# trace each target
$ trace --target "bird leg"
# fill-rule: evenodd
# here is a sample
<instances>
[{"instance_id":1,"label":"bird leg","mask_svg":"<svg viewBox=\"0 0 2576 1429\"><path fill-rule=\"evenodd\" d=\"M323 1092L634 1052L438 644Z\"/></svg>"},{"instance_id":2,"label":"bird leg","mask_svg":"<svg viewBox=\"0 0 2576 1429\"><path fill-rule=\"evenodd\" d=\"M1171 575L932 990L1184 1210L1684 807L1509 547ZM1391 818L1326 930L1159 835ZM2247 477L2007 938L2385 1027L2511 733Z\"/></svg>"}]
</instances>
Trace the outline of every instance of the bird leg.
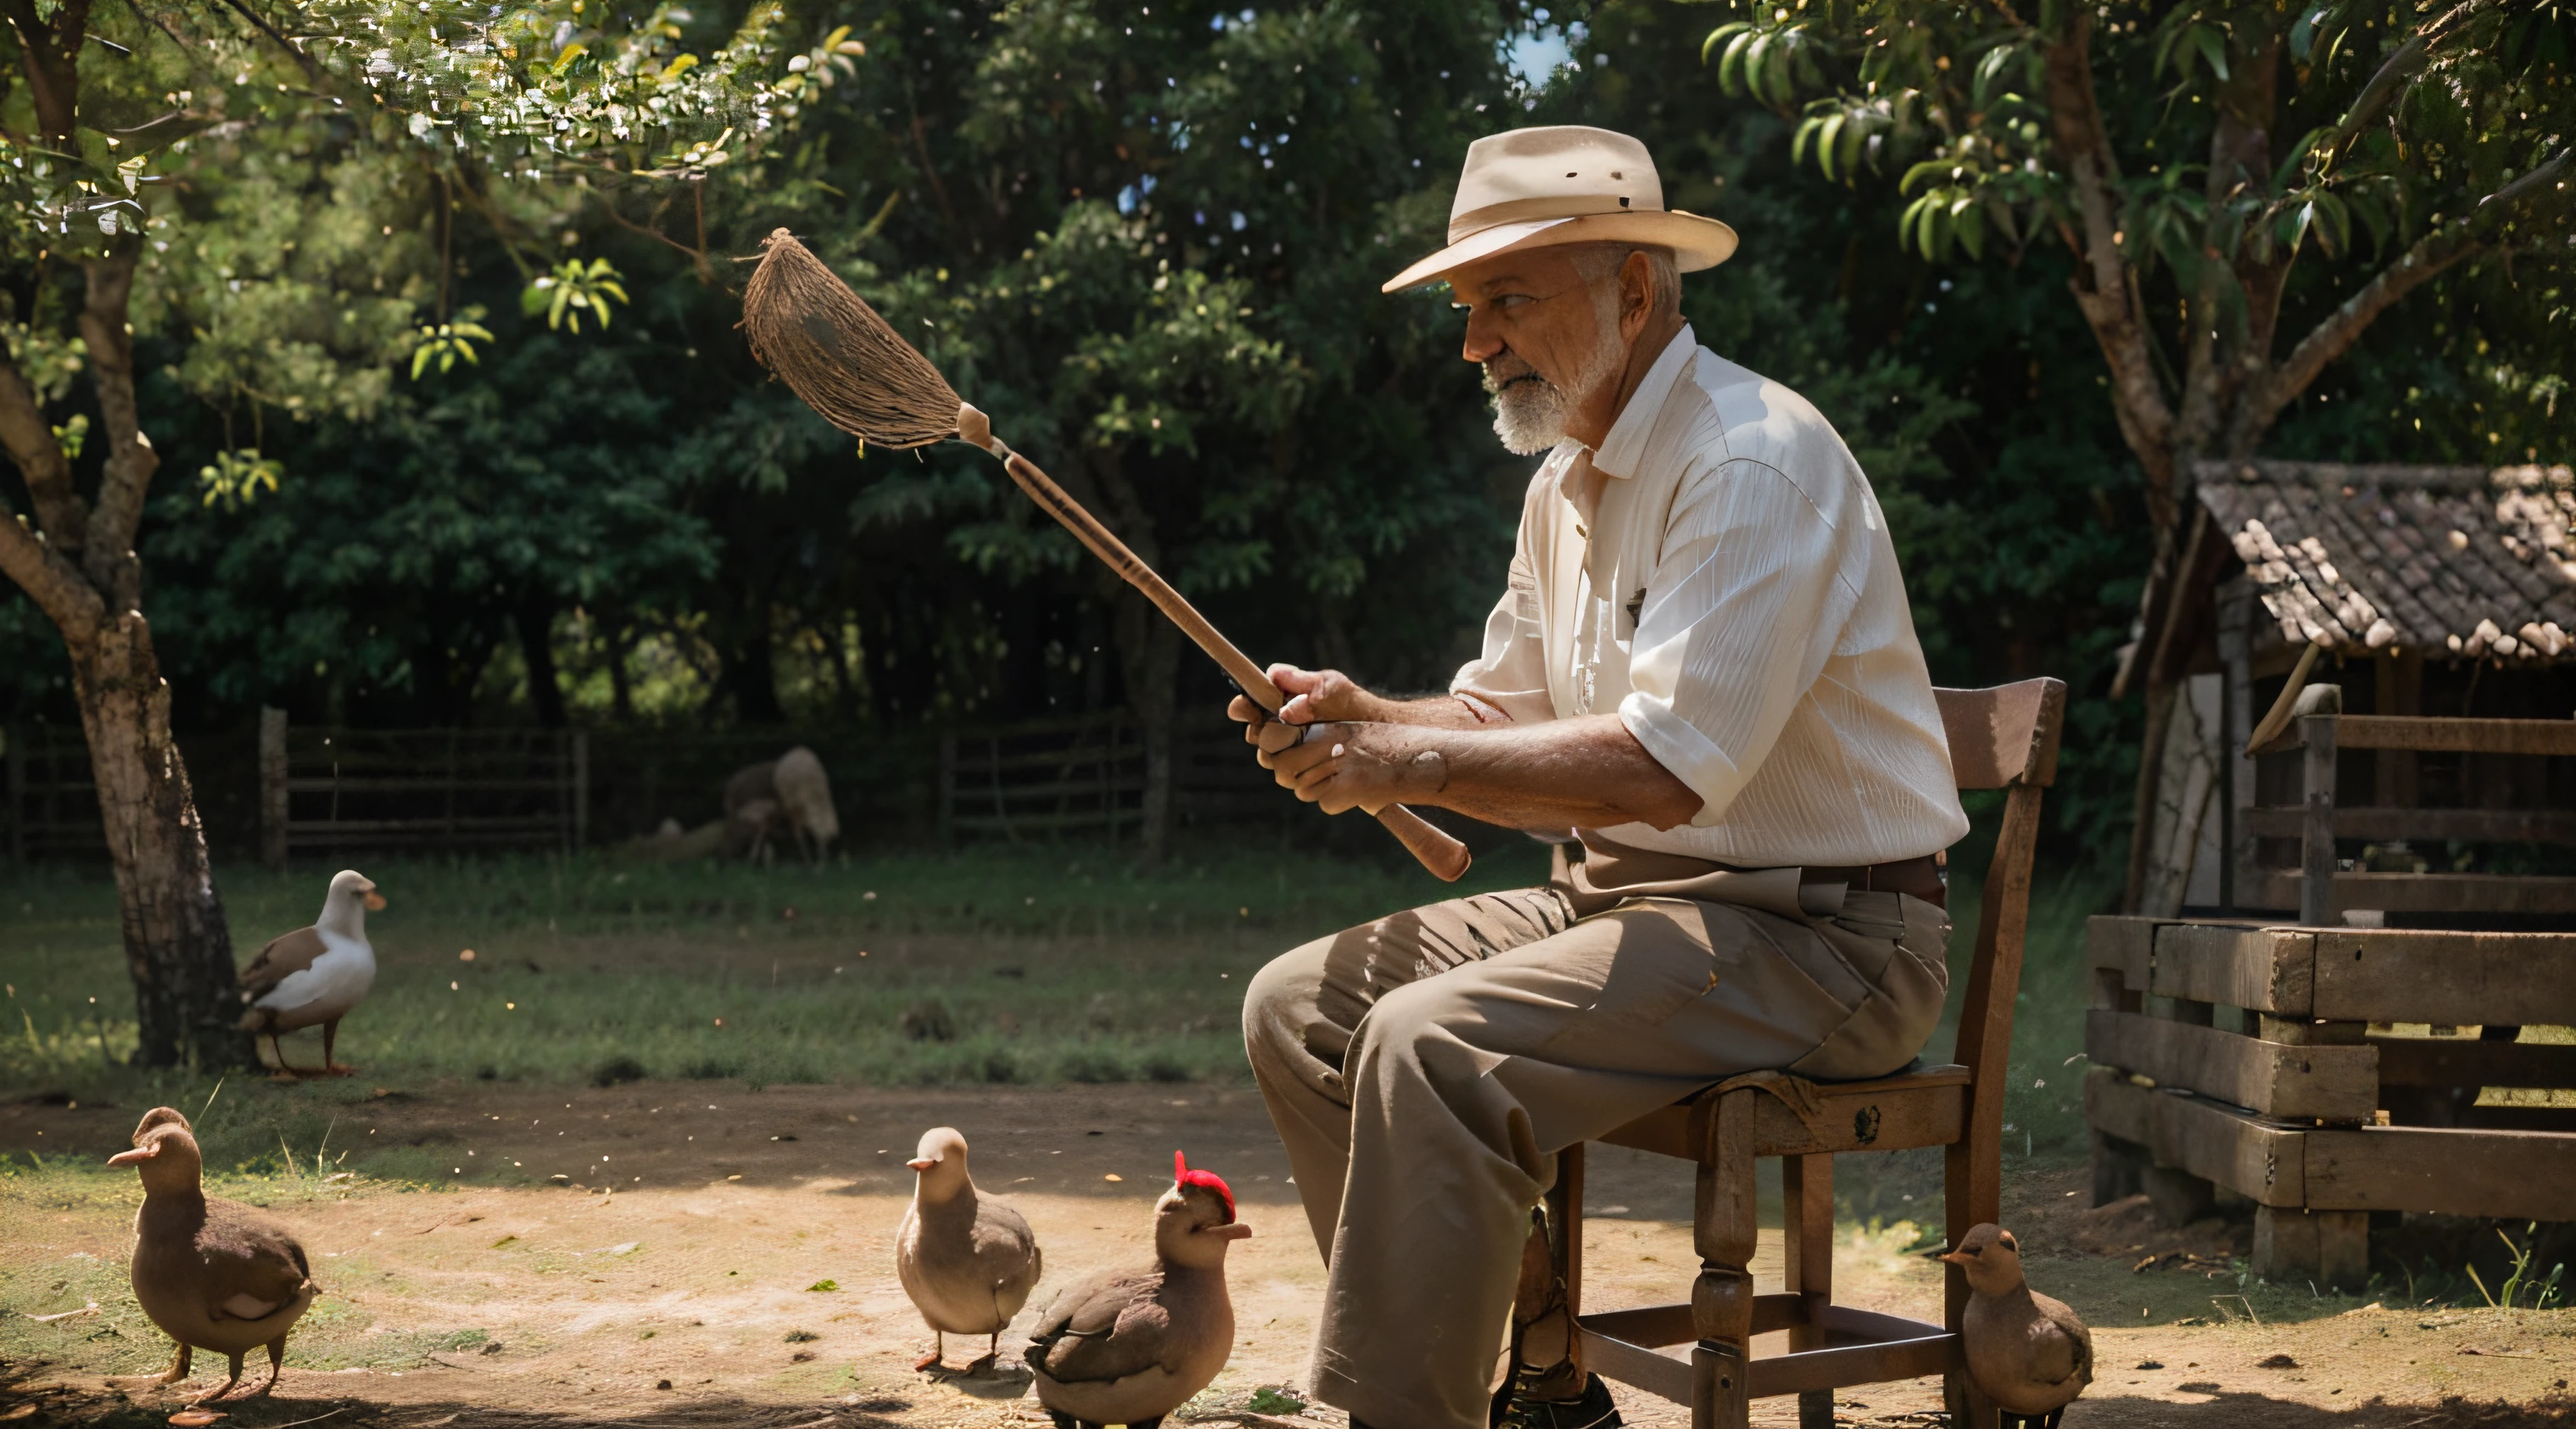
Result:
<instances>
[{"instance_id":1,"label":"bird leg","mask_svg":"<svg viewBox=\"0 0 2576 1429\"><path fill-rule=\"evenodd\" d=\"M188 1375L192 1359L192 1347L184 1342L178 1344L174 1361L168 1370L151 1382L155 1385L166 1385L184 1380Z\"/></svg>"},{"instance_id":2,"label":"bird leg","mask_svg":"<svg viewBox=\"0 0 2576 1429\"><path fill-rule=\"evenodd\" d=\"M250 1398L268 1397L276 1387L282 1374L282 1360L286 1337L282 1335L276 1339L267 1343L266 1347L271 1361L271 1373L267 1380Z\"/></svg>"},{"instance_id":3,"label":"bird leg","mask_svg":"<svg viewBox=\"0 0 2576 1429\"><path fill-rule=\"evenodd\" d=\"M944 1362L944 1333L934 1329L934 1354L916 1362L914 1366L915 1371L927 1370Z\"/></svg>"},{"instance_id":4,"label":"bird leg","mask_svg":"<svg viewBox=\"0 0 2576 1429\"><path fill-rule=\"evenodd\" d=\"M284 1057L278 1031L273 1023L266 1031L277 1063L279 1075L292 1078L300 1078L318 1074L311 1070L296 1067L288 1063Z\"/></svg>"},{"instance_id":5,"label":"bird leg","mask_svg":"<svg viewBox=\"0 0 2576 1429\"><path fill-rule=\"evenodd\" d=\"M988 1350L985 1355L974 1360L966 1367L964 1373L969 1376L975 1376L993 1371L998 1361L998 1330L988 1337Z\"/></svg>"},{"instance_id":6,"label":"bird leg","mask_svg":"<svg viewBox=\"0 0 2576 1429\"><path fill-rule=\"evenodd\" d=\"M347 1077L355 1072L356 1068L338 1063L334 1058L334 1048L338 1018L325 1023L323 1029L325 1047L324 1074Z\"/></svg>"},{"instance_id":7,"label":"bird leg","mask_svg":"<svg viewBox=\"0 0 2576 1429\"><path fill-rule=\"evenodd\" d=\"M1055 1429L1079 1429L1080 1422L1071 1415L1060 1410L1049 1409L1049 1414Z\"/></svg>"},{"instance_id":8,"label":"bird leg","mask_svg":"<svg viewBox=\"0 0 2576 1429\"><path fill-rule=\"evenodd\" d=\"M219 1400L239 1383L244 1357L239 1351L229 1354L230 1363L228 1376L224 1383L212 1391L198 1396L189 1402L194 1406Z\"/></svg>"}]
</instances>

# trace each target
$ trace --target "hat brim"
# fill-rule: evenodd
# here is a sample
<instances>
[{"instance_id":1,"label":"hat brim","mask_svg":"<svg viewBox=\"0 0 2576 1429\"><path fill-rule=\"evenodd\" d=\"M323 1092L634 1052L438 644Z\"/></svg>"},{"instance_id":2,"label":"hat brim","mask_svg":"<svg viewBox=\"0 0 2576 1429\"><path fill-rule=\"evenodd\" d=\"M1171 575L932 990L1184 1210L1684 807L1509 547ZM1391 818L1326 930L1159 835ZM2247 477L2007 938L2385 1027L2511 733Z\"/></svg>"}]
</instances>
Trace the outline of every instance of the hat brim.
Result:
<instances>
[{"instance_id":1,"label":"hat brim","mask_svg":"<svg viewBox=\"0 0 2576 1429\"><path fill-rule=\"evenodd\" d=\"M1679 272L1699 271L1724 262L1735 253L1739 241L1733 228L1720 221L1680 212L1648 211L1576 216L1505 223L1483 229L1416 262L1382 286L1382 292L1392 293L1436 280L1465 265L1506 252L1539 247L1592 242L1623 242L1672 249Z\"/></svg>"}]
</instances>

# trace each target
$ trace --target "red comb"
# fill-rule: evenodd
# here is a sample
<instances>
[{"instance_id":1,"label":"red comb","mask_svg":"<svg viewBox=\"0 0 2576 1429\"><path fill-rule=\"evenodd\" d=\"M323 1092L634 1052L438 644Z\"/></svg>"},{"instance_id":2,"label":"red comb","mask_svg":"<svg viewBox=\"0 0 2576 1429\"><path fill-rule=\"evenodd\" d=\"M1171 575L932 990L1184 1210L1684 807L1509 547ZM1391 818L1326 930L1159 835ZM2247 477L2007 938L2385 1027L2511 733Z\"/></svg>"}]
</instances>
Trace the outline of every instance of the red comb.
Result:
<instances>
[{"instance_id":1,"label":"red comb","mask_svg":"<svg viewBox=\"0 0 2576 1429\"><path fill-rule=\"evenodd\" d=\"M1175 1150L1175 1176L1177 1188L1197 1187L1209 1190L1218 1196L1226 1208L1226 1224L1236 1220L1235 1200L1227 1184L1214 1173L1203 1170L1190 1170L1181 1151Z\"/></svg>"}]
</instances>

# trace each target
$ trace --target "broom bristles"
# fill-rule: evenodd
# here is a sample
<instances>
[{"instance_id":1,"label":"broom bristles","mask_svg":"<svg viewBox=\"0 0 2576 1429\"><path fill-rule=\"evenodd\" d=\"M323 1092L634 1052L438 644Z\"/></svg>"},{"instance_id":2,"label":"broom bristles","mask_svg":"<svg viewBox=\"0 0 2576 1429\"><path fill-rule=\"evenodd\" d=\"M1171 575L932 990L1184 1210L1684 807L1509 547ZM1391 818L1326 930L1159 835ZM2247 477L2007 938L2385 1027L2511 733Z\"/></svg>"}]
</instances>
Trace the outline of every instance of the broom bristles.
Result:
<instances>
[{"instance_id":1,"label":"broom bristles","mask_svg":"<svg viewBox=\"0 0 2576 1429\"><path fill-rule=\"evenodd\" d=\"M901 449L933 444L956 435L960 398L941 374L841 279L782 227L765 240L766 251L745 290L744 325L756 358L786 382L801 399L836 427L877 445Z\"/></svg>"}]
</instances>

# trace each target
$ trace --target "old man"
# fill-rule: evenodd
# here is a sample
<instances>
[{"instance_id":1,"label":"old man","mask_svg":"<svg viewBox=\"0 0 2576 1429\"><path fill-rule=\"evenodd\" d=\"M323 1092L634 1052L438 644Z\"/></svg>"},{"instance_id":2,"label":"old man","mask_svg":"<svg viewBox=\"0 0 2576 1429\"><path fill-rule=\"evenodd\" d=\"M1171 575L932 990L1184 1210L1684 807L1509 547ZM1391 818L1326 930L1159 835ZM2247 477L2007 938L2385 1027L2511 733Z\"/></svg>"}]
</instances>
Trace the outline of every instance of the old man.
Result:
<instances>
[{"instance_id":1,"label":"old man","mask_svg":"<svg viewBox=\"0 0 2576 1429\"><path fill-rule=\"evenodd\" d=\"M1312 1371L1317 1396L1376 1429L1469 1429L1489 1423L1593 1429L1619 1422L1605 1388L1571 1362L1561 1306L1513 1307L1524 1245L1559 1150L1732 1075L1766 1067L1824 1079L1880 1076L1905 1066L1933 1031L1945 990L1943 887L1935 856L1967 829L1895 553L1868 480L1826 419L1795 393L1699 346L1680 312L1679 275L1723 263L1738 241L1726 224L1665 209L1654 163L1635 139L1594 128L1550 127L1501 133L1469 148L1444 248L1395 276L1385 291L1445 281L1465 318L1464 359L1481 365L1504 447L1543 459L1528 489L1508 576L1474 659L1437 698L1390 699L1332 671L1272 670L1291 702L1275 722L1241 698L1231 708L1280 782L1330 812L1417 803L1574 841L1580 854L1551 885L1438 902L1301 946L1268 965L1247 993L1246 1048L1330 1271ZM1520 1355L1491 1392L1508 1325Z\"/></svg>"}]
</instances>

